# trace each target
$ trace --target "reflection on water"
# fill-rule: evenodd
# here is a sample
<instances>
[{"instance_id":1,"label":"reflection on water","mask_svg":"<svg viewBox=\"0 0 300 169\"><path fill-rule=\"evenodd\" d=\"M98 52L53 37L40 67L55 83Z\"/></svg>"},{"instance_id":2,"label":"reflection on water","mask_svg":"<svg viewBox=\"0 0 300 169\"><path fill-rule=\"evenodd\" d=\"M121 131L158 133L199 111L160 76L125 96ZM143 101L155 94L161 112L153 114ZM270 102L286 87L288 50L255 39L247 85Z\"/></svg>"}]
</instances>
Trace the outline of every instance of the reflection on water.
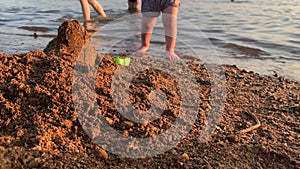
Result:
<instances>
[{"instance_id":1,"label":"reflection on water","mask_svg":"<svg viewBox=\"0 0 300 169\"><path fill-rule=\"evenodd\" d=\"M271 74L275 71L281 75L286 75L296 80L300 80L300 51L299 47L300 41L300 0L294 0L285 1L277 0L256 0L258 1L237 0L233 3L228 0L182 0L179 16L179 20L191 23L180 25L177 48L179 53L184 53L189 54L190 48L198 50L205 55L210 55L212 49L209 49L203 45L203 41L193 35L205 34L207 38L214 45L220 56L222 63L229 64L235 64L242 68L256 71L263 74ZM1 52L12 53L25 52L37 49L41 49L45 48L49 41L56 36L58 27L63 21L75 19L82 21L82 14L80 4L78 0L70 0L66 1L56 0L47 1L27 0L0 1L0 23L1 27L0 34L1 37L0 42ZM122 3L118 0L102 0L101 2L109 17L109 19L104 20L98 17L96 13L91 9L94 20L91 26L96 26L96 29L109 23L116 19L129 14L127 12L127 2ZM152 42L152 48L164 49L164 39L160 36L154 36ZM184 42L180 42L180 36L184 36L194 43L189 49L185 47ZM162 24L157 24L155 30L159 35L163 30ZM130 47L138 46L139 40L137 37ZM117 50L129 50L125 47L119 46ZM214 60L213 57L209 60Z\"/></svg>"}]
</instances>

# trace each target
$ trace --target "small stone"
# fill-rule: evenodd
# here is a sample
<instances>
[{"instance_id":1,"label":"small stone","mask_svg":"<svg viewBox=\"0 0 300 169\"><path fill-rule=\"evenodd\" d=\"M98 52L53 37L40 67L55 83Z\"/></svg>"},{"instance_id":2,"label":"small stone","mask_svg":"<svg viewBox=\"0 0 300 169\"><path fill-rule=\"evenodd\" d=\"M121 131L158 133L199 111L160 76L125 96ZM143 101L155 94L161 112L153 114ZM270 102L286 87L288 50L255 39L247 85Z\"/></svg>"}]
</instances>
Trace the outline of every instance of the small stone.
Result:
<instances>
[{"instance_id":1,"label":"small stone","mask_svg":"<svg viewBox=\"0 0 300 169\"><path fill-rule=\"evenodd\" d=\"M40 158L36 158L34 159L28 163L28 167L31 168L36 168L39 164L41 161L41 159Z\"/></svg>"},{"instance_id":2,"label":"small stone","mask_svg":"<svg viewBox=\"0 0 300 169\"><path fill-rule=\"evenodd\" d=\"M235 76L237 74L237 70L236 69L232 69L232 72Z\"/></svg>"},{"instance_id":3,"label":"small stone","mask_svg":"<svg viewBox=\"0 0 300 169\"><path fill-rule=\"evenodd\" d=\"M114 121L113 120L109 118L105 118L109 125L113 125L114 123Z\"/></svg>"},{"instance_id":4,"label":"small stone","mask_svg":"<svg viewBox=\"0 0 300 169\"><path fill-rule=\"evenodd\" d=\"M96 156L97 156L105 160L109 159L108 158L108 153L104 150L100 148L97 148L96 151Z\"/></svg>"},{"instance_id":5,"label":"small stone","mask_svg":"<svg viewBox=\"0 0 300 169\"><path fill-rule=\"evenodd\" d=\"M128 137L129 136L129 132L128 131L124 131L123 134L123 136Z\"/></svg>"},{"instance_id":6,"label":"small stone","mask_svg":"<svg viewBox=\"0 0 300 169\"><path fill-rule=\"evenodd\" d=\"M187 153L183 153L182 156L183 159L187 161L190 159Z\"/></svg>"}]
</instances>

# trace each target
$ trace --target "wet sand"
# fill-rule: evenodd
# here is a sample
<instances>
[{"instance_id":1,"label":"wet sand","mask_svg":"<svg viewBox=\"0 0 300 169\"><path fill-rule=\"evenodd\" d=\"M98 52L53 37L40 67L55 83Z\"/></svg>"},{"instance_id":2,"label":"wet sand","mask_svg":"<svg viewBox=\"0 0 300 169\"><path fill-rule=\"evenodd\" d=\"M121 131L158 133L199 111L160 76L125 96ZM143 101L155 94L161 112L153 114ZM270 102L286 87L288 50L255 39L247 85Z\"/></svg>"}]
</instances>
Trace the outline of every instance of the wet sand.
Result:
<instances>
[{"instance_id":1,"label":"wet sand","mask_svg":"<svg viewBox=\"0 0 300 169\"><path fill-rule=\"evenodd\" d=\"M220 109L222 116L217 122L217 126L210 137L203 142L199 141L205 121L212 107L218 107L218 102L214 102L211 97L211 79L203 65L197 62L188 62L187 64L196 78L198 89L199 99L199 109L196 121L188 134L177 146L166 152L157 156L138 159L120 157L104 150L93 141L84 130L77 117L73 102L72 85L75 65L82 48L89 38L88 34L84 31L78 21L63 22L58 31L58 36L51 41L43 51L38 50L22 54L10 54L0 53L1 80L0 93L0 168L163 168L300 168L300 117L300 82L277 76L263 76L251 71L240 69L233 65L222 65L221 73L225 74L226 96L224 101L225 109ZM164 91L168 99L167 112L159 119L151 123L142 126L129 121L119 115L112 98L111 84L114 71L119 65L115 64L111 56L104 56L99 67L95 84L97 102L102 113L108 123L124 135L130 135L136 137L154 137L170 127L177 116L181 100L178 86L173 78L155 69L140 72L132 83L130 90L130 99L135 107L140 110L146 110L149 105L146 94L158 87ZM221 84L216 83L215 86L222 89ZM139 64L148 64L141 59ZM82 65L88 70L88 65Z\"/></svg>"}]
</instances>

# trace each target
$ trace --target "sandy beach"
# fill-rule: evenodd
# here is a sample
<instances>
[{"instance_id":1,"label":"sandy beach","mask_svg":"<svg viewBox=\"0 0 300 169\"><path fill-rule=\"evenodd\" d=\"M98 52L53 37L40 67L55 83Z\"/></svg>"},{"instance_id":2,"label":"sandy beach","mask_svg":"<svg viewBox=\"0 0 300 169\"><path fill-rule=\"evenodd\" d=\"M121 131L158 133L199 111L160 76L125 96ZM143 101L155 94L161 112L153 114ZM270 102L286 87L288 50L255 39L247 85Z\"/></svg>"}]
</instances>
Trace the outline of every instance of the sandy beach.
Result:
<instances>
[{"instance_id":1,"label":"sandy beach","mask_svg":"<svg viewBox=\"0 0 300 169\"><path fill-rule=\"evenodd\" d=\"M253 71L240 69L234 65L220 65L225 78L226 97L224 101L224 109L220 109L222 117L217 120L217 125L210 137L203 142L199 141L204 123L212 107L218 107L218 102L211 99L211 79L204 66L198 62L191 61L186 63L195 77L199 90L197 94L200 98L197 118L191 130L181 142L167 152L151 157L137 159L121 157L103 149L94 142L85 131L79 121L74 107L72 87L74 68L77 60L84 46L89 39L89 35L83 28L78 21L66 21L58 28L58 36L52 40L44 50L36 50L21 54L12 54L0 53L0 79L1 83L0 90L0 168L37 168L41 169L64 168L206 168L276 168L280 169L289 168L300 168L300 82L291 80L277 75L269 76L263 76ZM129 93L134 107L140 110L147 110L150 104L146 96L153 90L158 88L164 91L169 101L165 112L159 119L145 125L133 123L119 114L112 98L111 83L114 72L120 65L116 64L111 56L106 55L99 66L95 85L96 97L99 108L108 123L125 136L142 137L154 137L171 127L178 114L181 98L176 81L170 76L161 71L153 69L140 72L132 83ZM140 64L147 64L148 60L140 59ZM221 84L213 84L218 88L222 88ZM88 65L84 68L89 70Z\"/></svg>"}]
</instances>

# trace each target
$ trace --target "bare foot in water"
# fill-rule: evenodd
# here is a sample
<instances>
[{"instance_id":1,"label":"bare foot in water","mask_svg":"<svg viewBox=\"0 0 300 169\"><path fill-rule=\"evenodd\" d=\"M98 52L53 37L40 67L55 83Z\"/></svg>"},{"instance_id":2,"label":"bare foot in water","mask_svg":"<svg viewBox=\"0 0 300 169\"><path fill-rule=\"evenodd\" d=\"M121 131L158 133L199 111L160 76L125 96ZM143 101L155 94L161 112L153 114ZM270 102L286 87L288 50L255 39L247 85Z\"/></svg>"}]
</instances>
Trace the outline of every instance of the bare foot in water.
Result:
<instances>
[{"instance_id":1,"label":"bare foot in water","mask_svg":"<svg viewBox=\"0 0 300 169\"><path fill-rule=\"evenodd\" d=\"M167 58L171 60L180 60L180 57L173 51L166 51L166 58Z\"/></svg>"},{"instance_id":2,"label":"bare foot in water","mask_svg":"<svg viewBox=\"0 0 300 169\"><path fill-rule=\"evenodd\" d=\"M143 53L147 52L147 51L149 48L150 47L142 46L140 48L135 51L139 53Z\"/></svg>"}]
</instances>

